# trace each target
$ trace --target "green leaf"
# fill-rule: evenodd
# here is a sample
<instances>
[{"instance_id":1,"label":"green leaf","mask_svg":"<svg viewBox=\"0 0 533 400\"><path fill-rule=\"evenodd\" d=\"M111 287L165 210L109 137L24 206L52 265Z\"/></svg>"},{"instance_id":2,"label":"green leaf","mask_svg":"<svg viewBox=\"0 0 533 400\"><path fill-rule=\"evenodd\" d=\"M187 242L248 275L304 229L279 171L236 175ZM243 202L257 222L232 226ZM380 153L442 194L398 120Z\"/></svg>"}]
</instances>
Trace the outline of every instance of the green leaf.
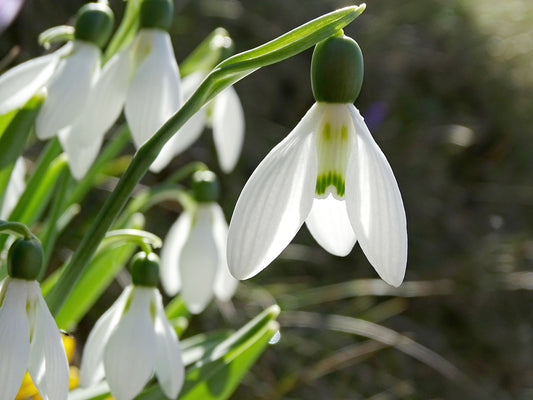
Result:
<instances>
[{"instance_id":1,"label":"green leaf","mask_svg":"<svg viewBox=\"0 0 533 400\"><path fill-rule=\"evenodd\" d=\"M27 141L38 113L45 98L44 94L36 94L18 111L10 121L0 138L0 168L3 168L14 162L23 152Z\"/></svg>"},{"instance_id":2,"label":"green leaf","mask_svg":"<svg viewBox=\"0 0 533 400\"><path fill-rule=\"evenodd\" d=\"M114 190L94 220L92 225L77 249L55 287L48 295L47 301L52 313L56 314L60 308L66 294L70 292L103 238L123 208L137 184L147 171L165 144L184 124L191 117L213 97L230 85L259 68L290 57L299 53L335 33L361 14L365 5L344 8L318 18L264 45L232 57L222 63L210 73L190 99L137 151L130 165L122 176Z\"/></svg>"},{"instance_id":3,"label":"green leaf","mask_svg":"<svg viewBox=\"0 0 533 400\"><path fill-rule=\"evenodd\" d=\"M14 162L4 168L0 169L0 211L2 208L5 193L7 189L10 179L15 164Z\"/></svg>"}]
</instances>

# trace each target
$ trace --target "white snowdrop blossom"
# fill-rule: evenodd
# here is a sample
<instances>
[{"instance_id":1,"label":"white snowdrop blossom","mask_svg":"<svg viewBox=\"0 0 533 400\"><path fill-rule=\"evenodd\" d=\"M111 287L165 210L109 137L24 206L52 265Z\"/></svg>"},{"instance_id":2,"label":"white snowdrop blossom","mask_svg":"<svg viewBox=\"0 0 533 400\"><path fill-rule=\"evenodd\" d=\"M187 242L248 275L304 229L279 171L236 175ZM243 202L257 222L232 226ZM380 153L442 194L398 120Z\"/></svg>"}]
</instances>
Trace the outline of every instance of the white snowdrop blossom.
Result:
<instances>
[{"instance_id":1,"label":"white snowdrop blossom","mask_svg":"<svg viewBox=\"0 0 533 400\"><path fill-rule=\"evenodd\" d=\"M228 226L221 208L216 202L199 203L193 212L185 210L171 227L164 241L161 253L161 283L166 293L172 296L181 291L182 297L190 312L196 314L201 312L207 305L214 295L222 301L227 301L232 297L236 289L238 281L230 274L226 260L226 246Z\"/></svg>"},{"instance_id":2,"label":"white snowdrop blossom","mask_svg":"<svg viewBox=\"0 0 533 400\"><path fill-rule=\"evenodd\" d=\"M405 213L397 182L384 155L372 137L358 110L352 104L317 102L302 119L292 132L268 154L251 176L238 199L230 224L228 239L228 262L231 273L238 279L249 279L270 264L290 242L305 221L309 230L318 243L326 250L334 255L345 256L350 252L357 240L369 261L383 280L394 286L400 285L404 277L407 257L407 238Z\"/></svg>"},{"instance_id":3,"label":"white snowdrop blossom","mask_svg":"<svg viewBox=\"0 0 533 400\"><path fill-rule=\"evenodd\" d=\"M24 179L26 171L23 157L19 157L15 163L6 189L4 195L0 209L0 219L7 219L10 214L16 205L25 188L25 183Z\"/></svg>"},{"instance_id":4,"label":"white snowdrop blossom","mask_svg":"<svg viewBox=\"0 0 533 400\"><path fill-rule=\"evenodd\" d=\"M23 380L24 374L27 369L39 393L44 400L67 400L69 384L69 370L67 357L62 342L61 335L51 314L43 298L37 281L7 277L0 284L0 399L10 400L15 398Z\"/></svg>"},{"instance_id":5,"label":"white snowdrop blossom","mask_svg":"<svg viewBox=\"0 0 533 400\"><path fill-rule=\"evenodd\" d=\"M131 400L142 390L154 372L165 395L170 398L176 398L184 382L184 368L178 339L164 312L161 296L157 288L153 287L132 285L127 287L108 311L103 314L94 327L89 336L83 352L80 370L80 386L92 386L105 377L110 388L111 394L118 400Z\"/></svg>"},{"instance_id":6,"label":"white snowdrop blossom","mask_svg":"<svg viewBox=\"0 0 533 400\"><path fill-rule=\"evenodd\" d=\"M191 146L200 136L206 126L212 127L214 142L220 167L226 174L233 170L239 158L242 148L244 137L245 127L244 112L238 96L234 88L229 86L215 97L192 117L183 126L162 151L165 155L165 159L171 159ZM205 77L203 72L195 72L183 78L183 89L185 101L189 99Z\"/></svg>"}]
</instances>

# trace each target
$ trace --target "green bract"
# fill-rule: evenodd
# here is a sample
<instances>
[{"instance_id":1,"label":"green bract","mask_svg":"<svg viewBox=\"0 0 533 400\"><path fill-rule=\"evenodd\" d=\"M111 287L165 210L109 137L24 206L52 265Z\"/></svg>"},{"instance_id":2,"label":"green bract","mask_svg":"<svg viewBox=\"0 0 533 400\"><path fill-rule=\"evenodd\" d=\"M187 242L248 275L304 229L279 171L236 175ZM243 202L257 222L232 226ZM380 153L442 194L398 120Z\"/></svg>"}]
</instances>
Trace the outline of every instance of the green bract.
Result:
<instances>
[{"instance_id":1,"label":"green bract","mask_svg":"<svg viewBox=\"0 0 533 400\"><path fill-rule=\"evenodd\" d=\"M172 23L173 17L173 4L172 0L144 0L141 5L140 14L140 28L156 28L168 31Z\"/></svg>"},{"instance_id":2,"label":"green bract","mask_svg":"<svg viewBox=\"0 0 533 400\"><path fill-rule=\"evenodd\" d=\"M8 253L8 274L14 278L29 280L35 280L40 273L43 261L43 251L40 242L35 239L28 239L18 238L11 246Z\"/></svg>"},{"instance_id":3,"label":"green bract","mask_svg":"<svg viewBox=\"0 0 533 400\"><path fill-rule=\"evenodd\" d=\"M213 172L209 171L198 171L193 174L192 179L192 188L195 200L199 202L215 202L218 200L220 193L220 185L217 176Z\"/></svg>"},{"instance_id":4,"label":"green bract","mask_svg":"<svg viewBox=\"0 0 533 400\"><path fill-rule=\"evenodd\" d=\"M78 12L75 27L75 37L76 39L90 42L101 48L106 44L112 32L114 21L114 16L112 11L105 3L88 3L81 8Z\"/></svg>"},{"instance_id":5,"label":"green bract","mask_svg":"<svg viewBox=\"0 0 533 400\"><path fill-rule=\"evenodd\" d=\"M159 282L159 257L154 253L139 252L132 259L130 270L133 284L139 286L143 286L156 287Z\"/></svg>"},{"instance_id":6,"label":"green bract","mask_svg":"<svg viewBox=\"0 0 533 400\"><path fill-rule=\"evenodd\" d=\"M313 93L316 101L334 103L353 103L358 96L362 85L364 67L362 53L357 43L352 39L341 34L326 39L317 44L313 54L311 66L311 81Z\"/></svg>"}]
</instances>

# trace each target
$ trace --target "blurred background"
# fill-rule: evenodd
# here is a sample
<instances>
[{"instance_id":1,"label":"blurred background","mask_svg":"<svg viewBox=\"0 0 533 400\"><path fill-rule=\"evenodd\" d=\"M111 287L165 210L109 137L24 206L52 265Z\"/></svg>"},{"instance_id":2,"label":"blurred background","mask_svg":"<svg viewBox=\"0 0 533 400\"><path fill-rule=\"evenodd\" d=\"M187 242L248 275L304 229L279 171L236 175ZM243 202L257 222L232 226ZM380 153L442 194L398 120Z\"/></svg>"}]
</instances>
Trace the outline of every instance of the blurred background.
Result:
<instances>
[{"instance_id":1,"label":"blurred background","mask_svg":"<svg viewBox=\"0 0 533 400\"><path fill-rule=\"evenodd\" d=\"M533 3L529 0L407 0L401 1L367 0L367 10L344 31L358 41L365 57L365 80L357 105L395 172L406 207L409 236L409 258L405 284L395 290L379 280L358 246L345 258L332 257L315 243L305 227L277 260L259 275L241 284L232 304L212 304L202 315L194 317L185 336L202 331L240 326L264 307L276 301L282 307L280 341L267 350L234 395L232 399L533 399L533 38ZM229 220L242 186L269 150L289 133L313 103L308 73L312 49L293 58L260 70L236 84L246 115L246 140L241 159L234 173L226 176L218 170L211 133L204 136L159 176L149 174L142 184L152 184L188 162L201 159L220 175L223 187L222 205ZM178 64L217 26L226 27L240 51L256 46L320 15L353 2L331 0L177 0L172 35ZM82 0L26 0L14 22L0 35L0 71L44 52L37 43L37 34L52 26L71 22ZM147 213L147 229L163 237L180 210L170 203ZM82 344L97 317L115 298L120 284L114 283L115 290L103 297L74 333ZM74 222L59 241L57 264L75 247L84 230ZM105 187L95 191L82 207L84 213L94 213L107 193ZM25 156L34 160L43 144L34 142ZM110 1L119 21L125 5L121 0Z\"/></svg>"}]
</instances>

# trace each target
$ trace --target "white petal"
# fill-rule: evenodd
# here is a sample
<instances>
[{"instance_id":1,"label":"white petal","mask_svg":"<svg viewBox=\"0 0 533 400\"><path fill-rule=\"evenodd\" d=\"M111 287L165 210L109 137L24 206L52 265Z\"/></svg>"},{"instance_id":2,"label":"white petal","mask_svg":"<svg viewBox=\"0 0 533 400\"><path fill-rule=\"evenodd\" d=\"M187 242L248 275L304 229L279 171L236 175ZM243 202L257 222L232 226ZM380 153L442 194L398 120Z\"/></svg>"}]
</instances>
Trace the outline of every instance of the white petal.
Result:
<instances>
[{"instance_id":1,"label":"white petal","mask_svg":"<svg viewBox=\"0 0 533 400\"><path fill-rule=\"evenodd\" d=\"M357 241L346 210L345 200L336 200L330 193L326 198L322 199L314 198L313 205L311 211L306 220L306 224L310 232L314 238L324 249L332 254L339 256L347 256Z\"/></svg>"},{"instance_id":2,"label":"white petal","mask_svg":"<svg viewBox=\"0 0 533 400\"><path fill-rule=\"evenodd\" d=\"M218 157L219 163L223 172L228 173L233 170L239 158L242 148L244 137L244 113L238 96L233 87L231 85L215 97L213 108L213 135Z\"/></svg>"},{"instance_id":3,"label":"white petal","mask_svg":"<svg viewBox=\"0 0 533 400\"><path fill-rule=\"evenodd\" d=\"M164 241L161 251L160 267L161 283L165 291L169 296L173 296L178 293L181 287L179 268L179 259L183 246L187 239L190 231L191 219L191 215L186 211L184 211L170 229Z\"/></svg>"},{"instance_id":4,"label":"white petal","mask_svg":"<svg viewBox=\"0 0 533 400\"><path fill-rule=\"evenodd\" d=\"M189 311L194 314L200 313L207 305L213 296L213 287L219 261L216 242L214 236L211 211L205 204L199 204L187 240L184 245L179 260L179 269L182 283L181 294L186 305Z\"/></svg>"},{"instance_id":5,"label":"white petal","mask_svg":"<svg viewBox=\"0 0 533 400\"><path fill-rule=\"evenodd\" d=\"M25 183L24 178L26 170L23 157L19 157L16 162L12 171L4 196L2 203L0 214L0 219L7 219L9 215L16 205L25 188Z\"/></svg>"},{"instance_id":6,"label":"white petal","mask_svg":"<svg viewBox=\"0 0 533 400\"><path fill-rule=\"evenodd\" d=\"M107 63L90 91L83 111L73 124L60 131L59 136L64 149L69 157L69 165L73 175L77 179L81 179L93 163L99 152L105 133L114 123L120 114L125 101L131 65L130 53L126 50L117 54Z\"/></svg>"},{"instance_id":7,"label":"white petal","mask_svg":"<svg viewBox=\"0 0 533 400\"><path fill-rule=\"evenodd\" d=\"M68 45L57 51L51 54L29 60L9 70L0 76L0 116L8 112L24 105L40 88L44 86L53 74L64 51L72 46Z\"/></svg>"},{"instance_id":8,"label":"white petal","mask_svg":"<svg viewBox=\"0 0 533 400\"><path fill-rule=\"evenodd\" d=\"M355 126L357 139L354 143L354 147L348 167L346 182L346 204L351 223L361 247L367 258L383 280L394 286L399 286L404 278L407 259L407 234L405 213L399 189L391 168L384 155L375 142L358 111L354 106L350 107Z\"/></svg>"},{"instance_id":9,"label":"white petal","mask_svg":"<svg viewBox=\"0 0 533 400\"><path fill-rule=\"evenodd\" d=\"M128 286L122 293L112 306L100 317L90 333L84 348L80 369L80 386L90 386L95 384L105 376L103 361L104 349L111 335L118 324L123 313L124 308L128 300L131 293L132 287Z\"/></svg>"},{"instance_id":10,"label":"white petal","mask_svg":"<svg viewBox=\"0 0 533 400\"><path fill-rule=\"evenodd\" d=\"M32 281L32 296L35 300L35 314L34 327L30 349L30 354L28 362L28 371L43 400L66 400L69 388L69 367L67 358L59 330L43 298L37 282Z\"/></svg>"},{"instance_id":11,"label":"white petal","mask_svg":"<svg viewBox=\"0 0 533 400\"><path fill-rule=\"evenodd\" d=\"M156 132L163 124L171 116L178 110L182 103L179 73L172 46L168 33L160 30L154 30L142 29L138 35L138 40L150 43L149 53L139 66L132 79L127 94L125 108L125 115L131 130L135 146L138 148Z\"/></svg>"},{"instance_id":12,"label":"white petal","mask_svg":"<svg viewBox=\"0 0 533 400\"><path fill-rule=\"evenodd\" d=\"M131 400L141 391L150 378L154 370L156 355L156 339L151 312L151 306L154 289L136 286L133 290L130 304L111 335L105 348L104 359L105 374L112 395L118 400Z\"/></svg>"},{"instance_id":13,"label":"white petal","mask_svg":"<svg viewBox=\"0 0 533 400\"><path fill-rule=\"evenodd\" d=\"M312 133L320 116L320 110L315 104L288 136L271 151L256 169L246 184L237 202L230 224L228 236L228 264L232 275L238 279L246 279L255 275L272 262L289 243L298 231L311 210L316 182L317 168L316 153Z\"/></svg>"},{"instance_id":14,"label":"white petal","mask_svg":"<svg viewBox=\"0 0 533 400\"><path fill-rule=\"evenodd\" d=\"M94 141L90 143L80 143L80 138L76 134L77 131L72 131L68 129L59 132L59 138L62 146L67 156L68 164L72 175L75 179L79 180L83 178L97 157L103 141L103 137L94 136Z\"/></svg>"},{"instance_id":15,"label":"white petal","mask_svg":"<svg viewBox=\"0 0 533 400\"><path fill-rule=\"evenodd\" d=\"M9 400L14 399L19 389L23 379L29 355L30 341L29 322L26 313L26 282L16 279L6 278L3 282L1 294L3 294L2 303L0 311L0 398Z\"/></svg>"},{"instance_id":16,"label":"white petal","mask_svg":"<svg viewBox=\"0 0 533 400\"><path fill-rule=\"evenodd\" d=\"M219 205L215 203L210 204L213 221L213 231L218 253L219 262L216 276L214 284L214 293L217 298L223 301L229 301L237 289L238 281L231 274L228 267L226 253L227 242L228 226L223 211Z\"/></svg>"},{"instance_id":17,"label":"white petal","mask_svg":"<svg viewBox=\"0 0 533 400\"><path fill-rule=\"evenodd\" d=\"M61 129L73 123L82 112L88 97L89 92L100 69L100 50L95 45L81 41L75 41L73 53L61 61L47 86L47 97L37 117L35 129L37 137L42 140L52 137Z\"/></svg>"},{"instance_id":18,"label":"white petal","mask_svg":"<svg viewBox=\"0 0 533 400\"><path fill-rule=\"evenodd\" d=\"M184 382L185 371L178 339L175 331L170 324L163 309L161 295L157 291L154 295L154 300L156 307L155 325L156 343L156 357L155 370L157 378L162 389L166 396L175 400Z\"/></svg>"}]
</instances>

